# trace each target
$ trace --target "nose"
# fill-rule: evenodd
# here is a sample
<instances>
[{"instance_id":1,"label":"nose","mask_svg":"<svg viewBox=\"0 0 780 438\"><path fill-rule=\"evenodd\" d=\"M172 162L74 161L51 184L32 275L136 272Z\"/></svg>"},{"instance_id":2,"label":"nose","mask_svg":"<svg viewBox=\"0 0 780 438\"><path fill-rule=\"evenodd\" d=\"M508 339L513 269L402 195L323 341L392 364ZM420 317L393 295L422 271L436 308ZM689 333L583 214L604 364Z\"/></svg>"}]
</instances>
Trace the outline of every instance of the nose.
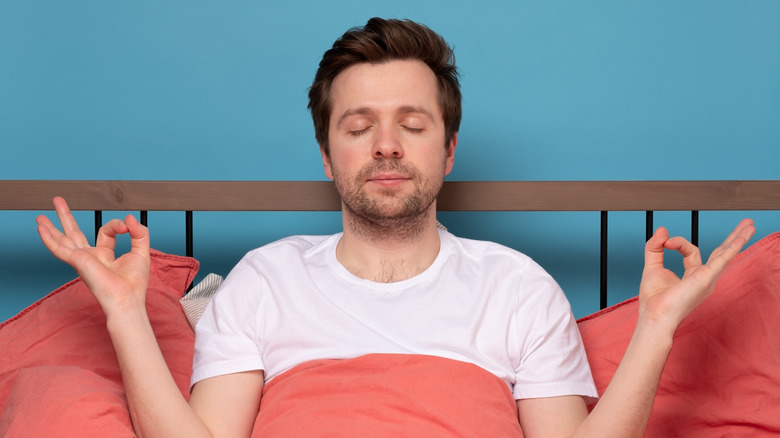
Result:
<instances>
[{"instance_id":1,"label":"nose","mask_svg":"<svg viewBox=\"0 0 780 438\"><path fill-rule=\"evenodd\" d=\"M400 140L400 133L390 127L385 127L378 129L373 144L372 156L376 159L389 158L401 158L403 155L403 147Z\"/></svg>"}]
</instances>

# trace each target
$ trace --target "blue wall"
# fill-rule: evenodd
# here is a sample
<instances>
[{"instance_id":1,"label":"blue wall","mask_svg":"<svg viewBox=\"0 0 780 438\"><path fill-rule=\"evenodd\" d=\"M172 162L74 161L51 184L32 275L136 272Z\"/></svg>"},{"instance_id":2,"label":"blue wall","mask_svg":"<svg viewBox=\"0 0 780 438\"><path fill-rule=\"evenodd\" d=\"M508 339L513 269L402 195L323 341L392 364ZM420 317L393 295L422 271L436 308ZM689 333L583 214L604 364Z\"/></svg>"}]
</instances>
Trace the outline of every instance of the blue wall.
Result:
<instances>
[{"instance_id":1,"label":"blue wall","mask_svg":"<svg viewBox=\"0 0 780 438\"><path fill-rule=\"evenodd\" d=\"M140 1L120 3L95 1L9 0L0 4L0 179L325 179L306 106L306 93L320 56L343 31L373 16L409 18L428 24L454 45L462 74L464 117L452 180L779 179L780 173L780 2L774 0L670 1L504 1L482 2L401 0L374 5L365 1L209 2L198 0ZM587 296L597 289L597 215L588 213L546 214L445 214L442 219L456 234L500 241L532 255L560 279L579 317L596 309L596 299ZM0 321L74 276L71 270L49 256L37 240L32 212L0 214ZM204 272L225 273L245 250L291 233L326 233L339 230L339 216L329 213L303 217L289 213L243 215L198 215L198 254ZM611 251L618 256L610 267L613 303L635 294L641 265L643 214L612 214ZM171 213L150 214L154 247L173 252L183 251L181 232L165 228L178 216ZM710 250L740 215L705 212L702 217L702 247ZM669 225L673 232L687 234L687 213L658 214L655 223ZM779 214L756 213L760 236L780 229ZM574 217L584 223L582 228L567 226ZM235 232L217 231L228 220ZM91 228L91 217L83 215L84 224Z\"/></svg>"}]
</instances>

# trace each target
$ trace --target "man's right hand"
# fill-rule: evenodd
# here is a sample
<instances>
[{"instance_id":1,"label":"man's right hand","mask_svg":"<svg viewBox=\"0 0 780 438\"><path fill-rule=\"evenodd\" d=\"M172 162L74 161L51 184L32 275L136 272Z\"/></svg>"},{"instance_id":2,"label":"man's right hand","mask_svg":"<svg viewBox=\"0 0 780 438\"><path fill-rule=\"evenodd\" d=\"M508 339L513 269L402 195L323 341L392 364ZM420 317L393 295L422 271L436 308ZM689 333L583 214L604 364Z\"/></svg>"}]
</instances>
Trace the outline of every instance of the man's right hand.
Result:
<instances>
[{"instance_id":1,"label":"man's right hand","mask_svg":"<svg viewBox=\"0 0 780 438\"><path fill-rule=\"evenodd\" d=\"M53 203L62 227L62 232L45 216L39 216L36 221L38 225L38 232L43 243L54 256L72 266L83 280L104 310L108 314L114 310L121 311L132 308L142 308L145 303L145 295L148 282L150 264L149 235L147 228L140 224L132 215L128 215L124 221L117 219L110 221L99 230L95 247L91 246L77 224L66 201L60 197L55 197ZM118 258L115 255L116 237L122 234L129 234L131 241L131 251Z\"/></svg>"}]
</instances>

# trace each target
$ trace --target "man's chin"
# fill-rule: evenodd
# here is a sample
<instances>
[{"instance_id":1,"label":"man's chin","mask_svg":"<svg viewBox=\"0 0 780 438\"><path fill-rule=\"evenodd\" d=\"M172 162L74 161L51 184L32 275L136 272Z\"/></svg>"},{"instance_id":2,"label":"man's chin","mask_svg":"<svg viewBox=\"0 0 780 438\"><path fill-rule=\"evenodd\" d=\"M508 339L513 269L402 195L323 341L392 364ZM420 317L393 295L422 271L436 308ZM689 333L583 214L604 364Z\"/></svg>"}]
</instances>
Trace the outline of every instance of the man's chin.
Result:
<instances>
[{"instance_id":1,"label":"man's chin","mask_svg":"<svg viewBox=\"0 0 780 438\"><path fill-rule=\"evenodd\" d=\"M397 219L403 217L412 216L415 214L408 211L403 202L399 201L397 202L391 202L375 203L370 213L375 219Z\"/></svg>"},{"instance_id":2,"label":"man's chin","mask_svg":"<svg viewBox=\"0 0 780 438\"><path fill-rule=\"evenodd\" d=\"M393 220L416 215L421 213L415 208L410 208L409 202L405 198L396 196L372 196L354 205L349 206L352 211L359 215L371 219L372 221Z\"/></svg>"}]
</instances>

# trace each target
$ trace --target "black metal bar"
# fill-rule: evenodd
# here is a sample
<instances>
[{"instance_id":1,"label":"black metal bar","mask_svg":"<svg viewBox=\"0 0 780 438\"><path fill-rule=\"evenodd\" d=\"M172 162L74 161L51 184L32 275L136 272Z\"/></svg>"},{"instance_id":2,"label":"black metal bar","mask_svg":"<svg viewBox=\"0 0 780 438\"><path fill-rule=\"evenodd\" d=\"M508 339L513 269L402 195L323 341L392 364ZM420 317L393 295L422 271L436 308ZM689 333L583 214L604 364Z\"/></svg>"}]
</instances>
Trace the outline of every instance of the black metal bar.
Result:
<instances>
[{"instance_id":1,"label":"black metal bar","mask_svg":"<svg viewBox=\"0 0 780 438\"><path fill-rule=\"evenodd\" d=\"M650 239L652 236L654 232L653 217L653 211L646 211L646 241Z\"/></svg>"},{"instance_id":2,"label":"black metal bar","mask_svg":"<svg viewBox=\"0 0 780 438\"><path fill-rule=\"evenodd\" d=\"M691 213L691 241L695 246L699 246L699 211L693 210Z\"/></svg>"},{"instance_id":3,"label":"black metal bar","mask_svg":"<svg viewBox=\"0 0 780 438\"><path fill-rule=\"evenodd\" d=\"M140 220L141 225L148 227L148 211L144 210L143 210L139 212Z\"/></svg>"},{"instance_id":4,"label":"black metal bar","mask_svg":"<svg viewBox=\"0 0 780 438\"><path fill-rule=\"evenodd\" d=\"M607 264L608 237L608 211L601 211L600 251L600 308L603 309L607 307Z\"/></svg>"},{"instance_id":5,"label":"black metal bar","mask_svg":"<svg viewBox=\"0 0 780 438\"><path fill-rule=\"evenodd\" d=\"M186 211L185 214L186 251L186 257L194 257L193 240L193 211Z\"/></svg>"},{"instance_id":6,"label":"black metal bar","mask_svg":"<svg viewBox=\"0 0 780 438\"><path fill-rule=\"evenodd\" d=\"M95 240L94 242L96 246L97 244L97 239L99 231L102 226L102 211L100 210L95 210L94 213L94 231Z\"/></svg>"}]
</instances>

